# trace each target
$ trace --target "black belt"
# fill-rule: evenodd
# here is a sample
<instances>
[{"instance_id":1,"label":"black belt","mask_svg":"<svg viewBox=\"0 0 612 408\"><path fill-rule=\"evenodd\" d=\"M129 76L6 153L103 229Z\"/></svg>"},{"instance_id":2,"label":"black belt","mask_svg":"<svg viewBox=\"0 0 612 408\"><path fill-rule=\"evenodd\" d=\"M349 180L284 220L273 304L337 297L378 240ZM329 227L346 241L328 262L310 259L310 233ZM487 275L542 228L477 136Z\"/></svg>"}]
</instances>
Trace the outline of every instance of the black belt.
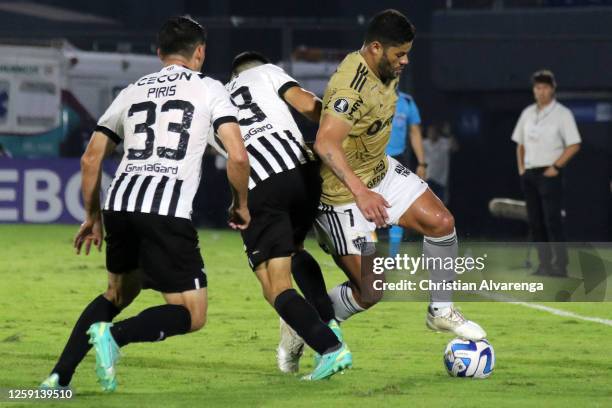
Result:
<instances>
[{"instance_id":1,"label":"black belt","mask_svg":"<svg viewBox=\"0 0 612 408\"><path fill-rule=\"evenodd\" d=\"M551 166L546 166L544 167L538 167L527 169L526 168L526 172L537 174L541 174L542 173Z\"/></svg>"}]
</instances>

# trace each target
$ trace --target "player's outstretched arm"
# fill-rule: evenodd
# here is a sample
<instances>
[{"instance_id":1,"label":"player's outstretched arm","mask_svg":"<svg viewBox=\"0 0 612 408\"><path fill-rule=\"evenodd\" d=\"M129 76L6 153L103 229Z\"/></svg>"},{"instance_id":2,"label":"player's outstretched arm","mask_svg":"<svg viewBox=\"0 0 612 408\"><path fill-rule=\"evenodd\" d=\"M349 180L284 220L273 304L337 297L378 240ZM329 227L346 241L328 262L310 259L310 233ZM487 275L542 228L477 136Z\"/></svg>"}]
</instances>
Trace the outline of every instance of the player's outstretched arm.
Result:
<instances>
[{"instance_id":1,"label":"player's outstretched arm","mask_svg":"<svg viewBox=\"0 0 612 408\"><path fill-rule=\"evenodd\" d=\"M227 176L232 189L233 201L230 210L230 218L229 223L232 228L243 230L247 228L250 221L250 216L247 205L248 187L250 168L248 157L240 131L240 129L237 123L225 123L220 125L217 131L219 137L227 153Z\"/></svg>"},{"instance_id":2,"label":"player's outstretched arm","mask_svg":"<svg viewBox=\"0 0 612 408\"><path fill-rule=\"evenodd\" d=\"M285 91L283 96L284 100L301 114L309 120L318 123L320 119L322 107L322 102L315 94L298 86L294 86Z\"/></svg>"},{"instance_id":3,"label":"player's outstretched arm","mask_svg":"<svg viewBox=\"0 0 612 408\"><path fill-rule=\"evenodd\" d=\"M100 186L102 162L114 149L116 145L110 138L101 132L95 131L92 136L86 150L81 158L81 170L82 180L81 184L83 200L85 211L85 219L75 237L74 242L74 246L79 254L84 243L85 245L85 254L89 254L92 243L101 251L103 233L101 217L100 196Z\"/></svg>"},{"instance_id":4,"label":"player's outstretched arm","mask_svg":"<svg viewBox=\"0 0 612 408\"><path fill-rule=\"evenodd\" d=\"M324 114L317 134L314 149L322 160L351 192L355 198L356 203L366 219L375 223L378 227L382 227L386 225L388 218L386 208L391 207L381 195L370 190L366 186L355 174L350 167L347 160L342 146L343 142L348 136L352 126L344 120L328 114Z\"/></svg>"}]
</instances>

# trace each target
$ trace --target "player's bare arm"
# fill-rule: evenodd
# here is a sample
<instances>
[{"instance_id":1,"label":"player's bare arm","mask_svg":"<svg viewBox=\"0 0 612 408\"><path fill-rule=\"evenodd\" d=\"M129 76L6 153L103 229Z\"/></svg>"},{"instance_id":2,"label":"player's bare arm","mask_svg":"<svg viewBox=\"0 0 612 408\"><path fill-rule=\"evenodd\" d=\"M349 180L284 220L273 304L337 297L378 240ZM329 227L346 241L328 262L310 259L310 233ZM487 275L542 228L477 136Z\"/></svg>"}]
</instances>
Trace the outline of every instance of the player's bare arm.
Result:
<instances>
[{"instance_id":1,"label":"player's bare arm","mask_svg":"<svg viewBox=\"0 0 612 408\"><path fill-rule=\"evenodd\" d=\"M313 93L305 89L298 86L290 87L284 94L283 97L285 101L310 121L318 123L320 119L322 107L321 99L319 98Z\"/></svg>"},{"instance_id":2,"label":"player's bare arm","mask_svg":"<svg viewBox=\"0 0 612 408\"><path fill-rule=\"evenodd\" d=\"M231 186L233 197L233 201L230 210L230 218L229 223L232 228L243 230L247 228L250 221L250 216L247 205L248 187L250 168L247 154L238 124L234 123L225 123L218 127L218 134L223 144L228 156L227 169L227 175Z\"/></svg>"},{"instance_id":3,"label":"player's bare arm","mask_svg":"<svg viewBox=\"0 0 612 408\"><path fill-rule=\"evenodd\" d=\"M343 141L347 138L351 128L350 124L338 118L331 115L323 115L322 121L317 134L314 149L324 162L351 192L355 198L356 204L367 220L374 222L378 228L387 225L388 215L386 209L390 207L386 200L381 195L370 190L367 187L355 174L350 167L346 158L342 145Z\"/></svg>"},{"instance_id":4,"label":"player's bare arm","mask_svg":"<svg viewBox=\"0 0 612 408\"><path fill-rule=\"evenodd\" d=\"M420 125L416 124L411 124L409 132L410 132L409 136L412 149L417 159L418 164L417 166L416 173L420 178L425 179L426 175L426 163L423 145L423 140Z\"/></svg>"},{"instance_id":5,"label":"player's bare arm","mask_svg":"<svg viewBox=\"0 0 612 408\"><path fill-rule=\"evenodd\" d=\"M82 184L81 184L83 200L85 211L85 220L81 225L74 239L74 246L79 255L83 244L85 244L85 254L88 255L92 244L94 244L100 252L102 245L103 231L99 196L100 192L101 169L103 160L113 151L116 145L111 139L101 132L95 131L81 159Z\"/></svg>"}]
</instances>

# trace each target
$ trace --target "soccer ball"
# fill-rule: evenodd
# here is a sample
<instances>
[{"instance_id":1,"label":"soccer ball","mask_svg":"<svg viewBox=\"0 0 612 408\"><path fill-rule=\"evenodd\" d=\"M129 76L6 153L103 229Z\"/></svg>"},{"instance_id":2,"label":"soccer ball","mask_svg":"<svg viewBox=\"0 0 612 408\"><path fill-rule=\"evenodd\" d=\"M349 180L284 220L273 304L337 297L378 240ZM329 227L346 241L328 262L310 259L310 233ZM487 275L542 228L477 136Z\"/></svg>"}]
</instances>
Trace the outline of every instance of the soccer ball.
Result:
<instances>
[{"instance_id":1,"label":"soccer ball","mask_svg":"<svg viewBox=\"0 0 612 408\"><path fill-rule=\"evenodd\" d=\"M493 348L487 340L483 340L475 342L458 338L455 338L449 342L446 348L444 356L444 364L447 371L452 377L464 377L484 379L490 376L494 368L495 356Z\"/></svg>"}]
</instances>

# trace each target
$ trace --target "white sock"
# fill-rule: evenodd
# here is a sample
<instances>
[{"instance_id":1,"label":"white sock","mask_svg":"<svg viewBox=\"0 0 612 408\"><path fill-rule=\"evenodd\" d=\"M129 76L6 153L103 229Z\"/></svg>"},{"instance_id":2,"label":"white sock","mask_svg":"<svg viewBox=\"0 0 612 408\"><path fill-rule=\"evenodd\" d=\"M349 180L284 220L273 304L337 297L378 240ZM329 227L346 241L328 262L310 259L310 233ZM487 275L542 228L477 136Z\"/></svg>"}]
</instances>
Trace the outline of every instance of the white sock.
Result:
<instances>
[{"instance_id":1,"label":"white sock","mask_svg":"<svg viewBox=\"0 0 612 408\"><path fill-rule=\"evenodd\" d=\"M456 232L454 229L452 233L442 237L429 237L425 236L423 242L423 253L426 258L441 259L452 258L456 258L458 254L458 246ZM439 265L443 268L429 267L430 280L435 283L448 282L452 281L457 277L453 268L444 268L444 263L433 262L433 265ZM434 290L430 293L432 305L446 305L440 307L449 307L452 303L452 290Z\"/></svg>"},{"instance_id":2,"label":"white sock","mask_svg":"<svg viewBox=\"0 0 612 408\"><path fill-rule=\"evenodd\" d=\"M336 319L337 321L341 322L346 320L353 315L366 310L358 305L354 298L348 281L335 287L328 292L328 295L332 301Z\"/></svg>"},{"instance_id":3,"label":"white sock","mask_svg":"<svg viewBox=\"0 0 612 408\"><path fill-rule=\"evenodd\" d=\"M447 314L448 309L452 306L453 306L453 302L432 302L434 301L430 302L430 306L432 313L436 316Z\"/></svg>"}]
</instances>

